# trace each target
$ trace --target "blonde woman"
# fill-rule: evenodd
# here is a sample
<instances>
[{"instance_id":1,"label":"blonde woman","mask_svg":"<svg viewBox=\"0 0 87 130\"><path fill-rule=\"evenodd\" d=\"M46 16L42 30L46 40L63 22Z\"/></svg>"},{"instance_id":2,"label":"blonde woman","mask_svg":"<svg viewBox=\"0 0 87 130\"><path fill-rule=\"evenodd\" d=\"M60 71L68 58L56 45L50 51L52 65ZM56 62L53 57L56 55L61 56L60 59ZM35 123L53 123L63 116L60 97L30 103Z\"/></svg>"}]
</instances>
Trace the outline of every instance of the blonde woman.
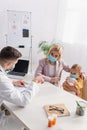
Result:
<instances>
[{"instance_id":1,"label":"blonde woman","mask_svg":"<svg viewBox=\"0 0 87 130\"><path fill-rule=\"evenodd\" d=\"M70 70L69 66L64 63L62 59L62 47L61 47L58 45L53 45L50 49L46 58L41 59L39 62L39 64L37 68L35 73L35 77L39 75L43 75L41 76L45 79L44 80L54 84L58 83L60 81L62 72L63 70L67 72L70 72Z\"/></svg>"}]
</instances>

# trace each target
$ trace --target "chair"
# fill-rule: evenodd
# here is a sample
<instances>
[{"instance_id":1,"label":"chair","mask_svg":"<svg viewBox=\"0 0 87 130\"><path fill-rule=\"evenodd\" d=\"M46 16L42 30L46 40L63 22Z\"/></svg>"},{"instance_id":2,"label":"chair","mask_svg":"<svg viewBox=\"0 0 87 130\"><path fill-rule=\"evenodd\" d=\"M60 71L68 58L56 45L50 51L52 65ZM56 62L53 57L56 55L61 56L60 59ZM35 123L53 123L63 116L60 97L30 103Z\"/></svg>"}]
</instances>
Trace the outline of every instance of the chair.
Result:
<instances>
[{"instance_id":1,"label":"chair","mask_svg":"<svg viewBox=\"0 0 87 130\"><path fill-rule=\"evenodd\" d=\"M84 80L82 93L82 98L85 100L87 100L87 76Z\"/></svg>"}]
</instances>

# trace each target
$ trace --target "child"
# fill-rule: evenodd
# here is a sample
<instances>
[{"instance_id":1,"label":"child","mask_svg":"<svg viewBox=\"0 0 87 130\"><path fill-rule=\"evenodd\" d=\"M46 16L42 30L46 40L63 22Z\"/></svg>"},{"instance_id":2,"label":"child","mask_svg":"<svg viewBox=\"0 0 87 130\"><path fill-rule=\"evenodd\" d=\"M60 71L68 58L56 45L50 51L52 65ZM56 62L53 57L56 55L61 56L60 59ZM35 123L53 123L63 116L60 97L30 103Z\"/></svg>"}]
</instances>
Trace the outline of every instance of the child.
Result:
<instances>
[{"instance_id":1,"label":"child","mask_svg":"<svg viewBox=\"0 0 87 130\"><path fill-rule=\"evenodd\" d=\"M80 97L82 97L83 81L82 70L82 69L80 65L76 64L75 64L71 67L70 76L66 78L65 83L64 81L63 86L64 90L65 90L74 94Z\"/></svg>"}]
</instances>

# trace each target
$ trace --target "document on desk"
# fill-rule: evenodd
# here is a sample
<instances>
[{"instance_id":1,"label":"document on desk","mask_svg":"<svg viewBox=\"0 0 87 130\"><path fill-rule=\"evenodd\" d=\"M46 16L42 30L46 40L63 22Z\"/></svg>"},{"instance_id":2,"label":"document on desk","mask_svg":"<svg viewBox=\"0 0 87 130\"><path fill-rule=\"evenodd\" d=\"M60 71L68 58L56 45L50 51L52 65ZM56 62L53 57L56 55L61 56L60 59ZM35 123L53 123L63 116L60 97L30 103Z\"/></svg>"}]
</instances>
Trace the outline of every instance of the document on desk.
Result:
<instances>
[{"instance_id":1,"label":"document on desk","mask_svg":"<svg viewBox=\"0 0 87 130\"><path fill-rule=\"evenodd\" d=\"M47 114L47 116L49 116L53 114L57 114L58 117L63 116L69 116L70 114L70 113L66 106L64 106L66 105L62 103L60 104L48 104L44 106L45 110Z\"/></svg>"},{"instance_id":2,"label":"document on desk","mask_svg":"<svg viewBox=\"0 0 87 130\"><path fill-rule=\"evenodd\" d=\"M27 87L31 84L27 84L27 85L23 87L15 86L16 89L22 92L23 91L27 89Z\"/></svg>"},{"instance_id":3,"label":"document on desk","mask_svg":"<svg viewBox=\"0 0 87 130\"><path fill-rule=\"evenodd\" d=\"M36 94L39 90L39 86L34 82L31 82L27 84L23 87L21 87L15 86L16 89L21 92L28 90L32 91L31 90L31 88L34 93L34 90Z\"/></svg>"}]
</instances>

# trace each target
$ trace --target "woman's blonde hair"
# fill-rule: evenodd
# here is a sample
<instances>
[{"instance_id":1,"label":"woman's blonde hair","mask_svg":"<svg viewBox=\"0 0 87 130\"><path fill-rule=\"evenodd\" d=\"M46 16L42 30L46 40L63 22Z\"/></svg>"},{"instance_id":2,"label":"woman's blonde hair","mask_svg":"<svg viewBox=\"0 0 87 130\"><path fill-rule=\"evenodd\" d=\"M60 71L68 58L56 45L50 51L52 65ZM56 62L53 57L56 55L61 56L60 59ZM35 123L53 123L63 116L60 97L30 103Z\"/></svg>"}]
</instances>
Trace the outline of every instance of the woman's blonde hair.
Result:
<instances>
[{"instance_id":1,"label":"woman's blonde hair","mask_svg":"<svg viewBox=\"0 0 87 130\"><path fill-rule=\"evenodd\" d=\"M47 56L50 55L51 52L54 51L58 52L59 57L57 58L60 60L62 56L62 47L61 47L58 45L53 45L50 49Z\"/></svg>"}]
</instances>

